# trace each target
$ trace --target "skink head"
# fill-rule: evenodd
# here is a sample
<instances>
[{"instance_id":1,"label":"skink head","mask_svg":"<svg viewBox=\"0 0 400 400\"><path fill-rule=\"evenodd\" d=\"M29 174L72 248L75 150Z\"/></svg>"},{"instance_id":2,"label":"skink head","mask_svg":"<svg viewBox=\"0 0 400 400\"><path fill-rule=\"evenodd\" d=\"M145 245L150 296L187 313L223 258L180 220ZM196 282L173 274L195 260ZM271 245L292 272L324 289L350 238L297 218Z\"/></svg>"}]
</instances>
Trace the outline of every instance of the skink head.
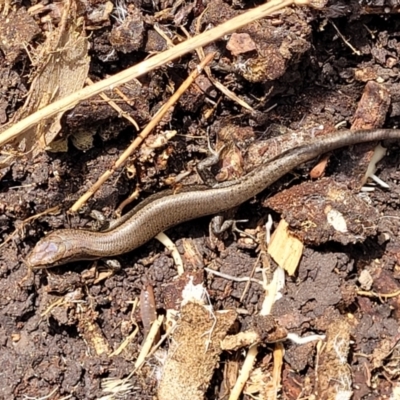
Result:
<instances>
[{"instance_id":1,"label":"skink head","mask_svg":"<svg viewBox=\"0 0 400 400\"><path fill-rule=\"evenodd\" d=\"M59 265L66 264L74 258L75 249L71 242L57 232L53 232L48 235L39 241L26 259L27 266L32 269L37 269L54 267Z\"/></svg>"}]
</instances>

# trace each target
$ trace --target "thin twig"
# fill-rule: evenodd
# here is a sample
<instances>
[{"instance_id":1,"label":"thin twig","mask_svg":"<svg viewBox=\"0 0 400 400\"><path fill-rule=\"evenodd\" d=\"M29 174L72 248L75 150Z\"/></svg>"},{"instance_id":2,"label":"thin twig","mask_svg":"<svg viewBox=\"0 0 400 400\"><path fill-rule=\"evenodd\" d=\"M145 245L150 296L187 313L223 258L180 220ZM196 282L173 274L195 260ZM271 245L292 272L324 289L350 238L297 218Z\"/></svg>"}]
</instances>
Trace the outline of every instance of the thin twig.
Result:
<instances>
[{"instance_id":1,"label":"thin twig","mask_svg":"<svg viewBox=\"0 0 400 400\"><path fill-rule=\"evenodd\" d=\"M330 21L330 22L336 31L337 33L343 41L356 55L360 56L361 54L361 52L355 48L351 44L343 35L339 30L333 21Z\"/></svg>"},{"instance_id":2,"label":"thin twig","mask_svg":"<svg viewBox=\"0 0 400 400\"><path fill-rule=\"evenodd\" d=\"M50 208L42 212L29 217L23 221L22 222L14 231L14 232L10 234L4 242L0 244L0 248L4 246L7 243L25 226L30 222L44 215L53 213L57 213L61 210L59 206L55 206L55 207Z\"/></svg>"},{"instance_id":3,"label":"thin twig","mask_svg":"<svg viewBox=\"0 0 400 400\"><path fill-rule=\"evenodd\" d=\"M116 104L114 100L111 99L103 92L99 94L101 98L107 102L120 116L126 119L138 130L140 129L138 124L137 123L129 114L124 111ZM86 81L89 85L94 85L94 82L89 78L87 78Z\"/></svg>"},{"instance_id":4,"label":"thin twig","mask_svg":"<svg viewBox=\"0 0 400 400\"><path fill-rule=\"evenodd\" d=\"M400 290L390 293L378 293L371 291L363 291L359 290L358 292L357 290L357 294L361 296L373 297L384 298L392 298L396 297L400 295Z\"/></svg>"},{"instance_id":5,"label":"thin twig","mask_svg":"<svg viewBox=\"0 0 400 400\"><path fill-rule=\"evenodd\" d=\"M102 174L95 184L82 196L78 200L70 209L71 212L76 212L101 186L117 169L124 165L126 161L146 138L157 124L158 124L170 107L177 102L180 97L198 76L206 64L210 62L214 55L215 54L209 54L188 77L160 110L156 114L150 122L123 153L115 163L113 167Z\"/></svg>"},{"instance_id":6,"label":"thin twig","mask_svg":"<svg viewBox=\"0 0 400 400\"><path fill-rule=\"evenodd\" d=\"M210 68L206 66L205 71L208 77L215 87L221 91L222 93L233 101L237 103L244 108L252 112L256 111L243 100L240 98L233 92L213 77ZM198 47L196 51L200 60L204 58L205 54L203 48ZM192 38L190 34L185 28L186 27L181 26L182 30L188 38Z\"/></svg>"},{"instance_id":7,"label":"thin twig","mask_svg":"<svg viewBox=\"0 0 400 400\"><path fill-rule=\"evenodd\" d=\"M200 47L204 46L252 22L272 14L287 6L295 5L306 6L310 4L310 1L304 0L273 0L267 3L246 12L229 20L218 26L202 33L178 45L144 61L109 78L98 82L93 85L81 89L39 110L20 121L0 134L0 146L18 137L20 134L33 127L41 121L46 119L59 113L71 109L81 101L89 98L104 91L120 85L149 72Z\"/></svg>"}]
</instances>

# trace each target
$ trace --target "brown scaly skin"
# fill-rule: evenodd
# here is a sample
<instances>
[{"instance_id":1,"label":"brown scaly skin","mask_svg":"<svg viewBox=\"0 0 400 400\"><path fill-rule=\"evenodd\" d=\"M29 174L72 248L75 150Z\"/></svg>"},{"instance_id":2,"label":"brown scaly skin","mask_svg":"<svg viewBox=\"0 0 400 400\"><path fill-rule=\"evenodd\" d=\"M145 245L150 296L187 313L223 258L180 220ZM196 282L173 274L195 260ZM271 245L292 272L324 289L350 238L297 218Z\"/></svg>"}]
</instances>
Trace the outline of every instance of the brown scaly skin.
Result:
<instances>
[{"instance_id":1,"label":"brown scaly skin","mask_svg":"<svg viewBox=\"0 0 400 400\"><path fill-rule=\"evenodd\" d=\"M255 196L290 171L301 164L313 159L322 154L339 148L360 143L390 139L400 139L400 130L390 129L376 129L372 130L356 131L344 130L317 139L285 152L277 157L262 164L250 173L235 181L219 185L215 187L186 187L182 192L176 193L169 191L163 192L151 197L138 205L129 216L124 218L111 229L101 232L71 229L59 230L52 232L38 242L26 259L29 268L36 269L52 267L80 260L88 260L119 255L134 250L154 237L159 233L180 223L208 215L216 214L235 207Z\"/></svg>"}]
</instances>

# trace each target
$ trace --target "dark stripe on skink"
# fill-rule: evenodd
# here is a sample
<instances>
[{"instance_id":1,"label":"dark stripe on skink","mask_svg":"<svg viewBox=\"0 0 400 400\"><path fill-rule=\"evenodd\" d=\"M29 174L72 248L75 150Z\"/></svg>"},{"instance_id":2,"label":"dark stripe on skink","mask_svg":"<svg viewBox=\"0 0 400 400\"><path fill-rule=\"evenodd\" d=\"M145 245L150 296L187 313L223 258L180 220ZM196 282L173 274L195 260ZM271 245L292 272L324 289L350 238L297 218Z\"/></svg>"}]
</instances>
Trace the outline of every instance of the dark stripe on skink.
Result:
<instances>
[{"instance_id":1,"label":"dark stripe on skink","mask_svg":"<svg viewBox=\"0 0 400 400\"><path fill-rule=\"evenodd\" d=\"M170 191L164 195L157 194L153 200L145 200L144 205L140 204L132 216L114 228L104 232L96 232L83 230L69 229L54 231L38 242L27 258L27 263L30 268L36 269L65 264L72 261L85 260L114 256L134 250L148 241L161 232L180 223L207 215L216 214L239 205L256 195L290 171L299 165L329 151L354 144L378 140L393 139L400 139L400 130L390 130L379 129L375 130L355 131L345 130L321 137L290 150L267 162L262 164L253 171L236 181L214 188L203 187L199 189L191 190L187 188L182 192L174 194Z\"/></svg>"}]
</instances>

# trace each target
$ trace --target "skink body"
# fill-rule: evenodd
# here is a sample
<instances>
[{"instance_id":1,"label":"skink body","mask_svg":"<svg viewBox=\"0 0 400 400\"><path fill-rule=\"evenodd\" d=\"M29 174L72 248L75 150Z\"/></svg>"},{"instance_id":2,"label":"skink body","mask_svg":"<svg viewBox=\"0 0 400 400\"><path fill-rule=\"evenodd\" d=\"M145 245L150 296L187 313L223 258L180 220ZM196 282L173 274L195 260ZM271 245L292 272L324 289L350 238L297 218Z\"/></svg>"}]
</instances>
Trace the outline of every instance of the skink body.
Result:
<instances>
[{"instance_id":1,"label":"skink body","mask_svg":"<svg viewBox=\"0 0 400 400\"><path fill-rule=\"evenodd\" d=\"M161 232L180 223L200 217L219 213L239 205L256 195L290 171L301 164L329 151L354 144L378 140L395 139L400 139L400 130L382 129L375 130L353 131L346 130L322 137L294 148L261 165L251 172L238 180L213 188L205 186L188 188L176 194L170 191L152 196L137 206L130 217L124 219L112 229L102 232L72 229L55 230L39 241L28 256L26 261L28 266L33 269L46 268L64 264L74 261L95 259L119 255L134 250L148 241Z\"/></svg>"}]
</instances>

